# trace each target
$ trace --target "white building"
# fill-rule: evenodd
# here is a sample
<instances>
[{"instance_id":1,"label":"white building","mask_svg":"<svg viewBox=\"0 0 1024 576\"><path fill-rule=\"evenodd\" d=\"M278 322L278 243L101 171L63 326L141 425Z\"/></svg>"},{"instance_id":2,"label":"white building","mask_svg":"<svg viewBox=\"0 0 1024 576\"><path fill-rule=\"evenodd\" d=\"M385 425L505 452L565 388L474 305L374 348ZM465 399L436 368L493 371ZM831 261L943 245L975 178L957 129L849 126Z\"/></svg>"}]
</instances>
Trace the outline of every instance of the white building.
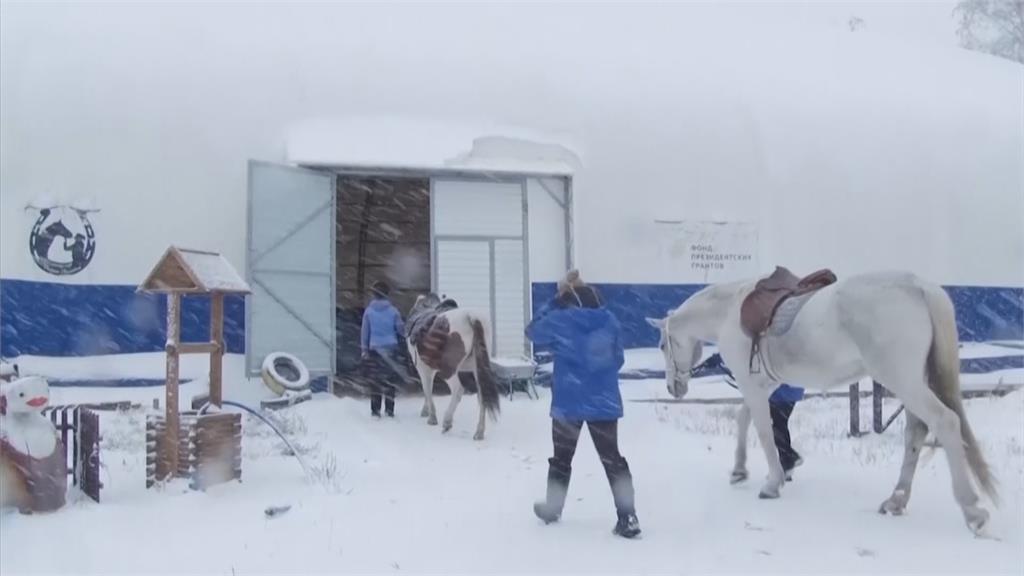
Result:
<instances>
[{"instance_id":1,"label":"white building","mask_svg":"<svg viewBox=\"0 0 1024 576\"><path fill-rule=\"evenodd\" d=\"M412 184L428 202L409 212L425 232L384 275L399 283L444 291L466 305L491 310L499 353L522 351L521 331L532 307L571 262L602 287L637 346L654 337L640 328L643 315L662 312L698 284L785 265L800 273L828 266L841 275L874 269L907 268L951 287L965 338L1020 337L1024 278L1024 66L957 48L951 35L941 41L901 29L909 8L806 6L783 11L768 6L552 7L358 7L42 6L3 5L0 98L0 351L60 355L161 349L160 303L133 295L133 289L169 244L220 251L256 284L254 300L229 308L228 343L239 352L247 340L255 358L274 347L300 351L316 369L330 370L334 351L354 344L344 330L336 344L334 303L357 302L360 288L374 276L367 268L352 281L342 238L352 242L340 190L374 179ZM694 265L691 239L724 228L710 249L740 255L721 271ZM49 233L53 243L38 240L58 218L68 230ZM187 332L206 322L185 314ZM86 231L77 211L84 208L94 230Z\"/></svg>"}]
</instances>

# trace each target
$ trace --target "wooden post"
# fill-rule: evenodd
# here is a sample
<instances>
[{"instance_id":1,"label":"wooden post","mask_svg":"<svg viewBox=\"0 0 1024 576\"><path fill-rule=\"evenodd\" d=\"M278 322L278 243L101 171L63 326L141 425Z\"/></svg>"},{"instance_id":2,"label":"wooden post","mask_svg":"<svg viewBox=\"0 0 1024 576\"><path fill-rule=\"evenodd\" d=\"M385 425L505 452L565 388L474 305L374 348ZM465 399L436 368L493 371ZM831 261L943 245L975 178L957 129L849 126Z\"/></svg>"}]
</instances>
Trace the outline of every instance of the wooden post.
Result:
<instances>
[{"instance_id":1,"label":"wooden post","mask_svg":"<svg viewBox=\"0 0 1024 576\"><path fill-rule=\"evenodd\" d=\"M883 399L885 395L885 390L883 386L876 381L873 381L873 429L875 433L881 433L883 430L883 414Z\"/></svg>"},{"instance_id":2,"label":"wooden post","mask_svg":"<svg viewBox=\"0 0 1024 576\"><path fill-rule=\"evenodd\" d=\"M224 304L224 294L220 292L214 292L211 296L210 319L210 342L217 345L217 349L210 353L209 392L209 402L219 408L222 403L222 371L224 348L223 326Z\"/></svg>"},{"instance_id":3,"label":"wooden post","mask_svg":"<svg viewBox=\"0 0 1024 576\"><path fill-rule=\"evenodd\" d=\"M850 413L850 436L855 437L861 436L859 416L859 382L850 385L849 391Z\"/></svg>"},{"instance_id":4,"label":"wooden post","mask_svg":"<svg viewBox=\"0 0 1024 576\"><path fill-rule=\"evenodd\" d=\"M153 414L146 417L146 487L150 489L158 480L162 480L170 475L169 471L165 468L166 462L162 455L162 449L161 445L164 441L163 419L158 415Z\"/></svg>"},{"instance_id":5,"label":"wooden post","mask_svg":"<svg viewBox=\"0 0 1024 576\"><path fill-rule=\"evenodd\" d=\"M180 310L181 294L172 291L168 294L167 315L166 374L166 407L164 443L163 455L167 462L165 469L171 476L178 470L179 434L179 412L178 408L179 390L179 361L177 346L180 342Z\"/></svg>"}]
</instances>

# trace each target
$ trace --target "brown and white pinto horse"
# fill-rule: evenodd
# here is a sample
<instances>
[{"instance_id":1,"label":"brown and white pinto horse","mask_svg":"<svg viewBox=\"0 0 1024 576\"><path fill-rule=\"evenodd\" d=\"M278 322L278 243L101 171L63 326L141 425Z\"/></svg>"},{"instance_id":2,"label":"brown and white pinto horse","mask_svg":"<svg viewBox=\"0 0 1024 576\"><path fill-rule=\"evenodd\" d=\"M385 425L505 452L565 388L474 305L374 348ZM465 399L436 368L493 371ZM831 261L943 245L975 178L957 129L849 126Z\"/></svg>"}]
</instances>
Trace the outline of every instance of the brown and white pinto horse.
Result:
<instances>
[{"instance_id":1,"label":"brown and white pinto horse","mask_svg":"<svg viewBox=\"0 0 1024 576\"><path fill-rule=\"evenodd\" d=\"M421 382L425 397L421 417L427 417L430 425L437 425L436 411L432 395L435 376L439 374L447 382L451 392L451 398L443 419L442 432L448 432L452 426L454 413L464 392L459 377L459 372L472 372L477 383L480 409L474 440L483 440L485 430L485 414L495 420L500 410L500 395L491 365L487 346L485 322L475 313L460 308L438 309L439 299L435 294L418 296L411 312L408 324L408 350Z\"/></svg>"}]
</instances>

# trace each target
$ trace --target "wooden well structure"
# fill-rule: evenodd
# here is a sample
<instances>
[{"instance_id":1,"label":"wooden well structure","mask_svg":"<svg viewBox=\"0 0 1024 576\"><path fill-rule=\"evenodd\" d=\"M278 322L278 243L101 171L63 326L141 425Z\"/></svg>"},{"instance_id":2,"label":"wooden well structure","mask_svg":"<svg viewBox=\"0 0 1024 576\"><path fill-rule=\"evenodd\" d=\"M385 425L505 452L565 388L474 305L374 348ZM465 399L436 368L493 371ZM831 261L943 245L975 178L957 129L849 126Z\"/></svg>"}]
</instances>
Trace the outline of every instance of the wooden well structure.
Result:
<instances>
[{"instance_id":1,"label":"wooden well structure","mask_svg":"<svg viewBox=\"0 0 1024 576\"><path fill-rule=\"evenodd\" d=\"M165 414L151 414L147 419L147 485L173 477L192 477L194 487L204 487L209 484L241 477L241 416L234 413L199 414L193 411L183 413L179 411L179 357L184 354L205 353L210 355L209 378L209 403L216 411L222 405L222 371L225 349L223 332L224 298L226 294L250 294L250 287L220 253L171 247L166 251L137 290L144 293L167 294L167 316ZM210 297L210 338L208 342L186 343L181 341L181 302L184 295L201 295Z\"/></svg>"}]
</instances>

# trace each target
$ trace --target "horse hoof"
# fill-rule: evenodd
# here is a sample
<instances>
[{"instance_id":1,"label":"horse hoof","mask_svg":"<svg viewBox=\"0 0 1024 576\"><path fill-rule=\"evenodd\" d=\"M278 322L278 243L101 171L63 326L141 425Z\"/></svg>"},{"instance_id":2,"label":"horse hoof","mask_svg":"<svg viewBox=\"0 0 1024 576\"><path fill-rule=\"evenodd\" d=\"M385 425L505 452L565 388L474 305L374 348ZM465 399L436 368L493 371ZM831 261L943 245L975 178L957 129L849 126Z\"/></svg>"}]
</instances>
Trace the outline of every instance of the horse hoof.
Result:
<instances>
[{"instance_id":1,"label":"horse hoof","mask_svg":"<svg viewBox=\"0 0 1024 576\"><path fill-rule=\"evenodd\" d=\"M880 507L878 511L880 514L885 515L889 514L895 516L902 516L905 512L905 508L896 504L886 501Z\"/></svg>"},{"instance_id":2,"label":"horse hoof","mask_svg":"<svg viewBox=\"0 0 1024 576\"><path fill-rule=\"evenodd\" d=\"M434 416L430 416L427 421L428 425L434 426L438 424L438 419Z\"/></svg>"},{"instance_id":3,"label":"horse hoof","mask_svg":"<svg viewBox=\"0 0 1024 576\"><path fill-rule=\"evenodd\" d=\"M907 504L908 496L906 490L898 489L886 500L879 506L879 513L884 515L889 514L896 516L904 515Z\"/></svg>"},{"instance_id":4,"label":"horse hoof","mask_svg":"<svg viewBox=\"0 0 1024 576\"><path fill-rule=\"evenodd\" d=\"M976 535L980 535L989 520L989 513L985 510L977 507L970 510L965 511L965 515L969 529Z\"/></svg>"},{"instance_id":5,"label":"horse hoof","mask_svg":"<svg viewBox=\"0 0 1024 576\"><path fill-rule=\"evenodd\" d=\"M452 428L452 422L445 422L442 427L442 433L446 433L450 431Z\"/></svg>"},{"instance_id":6,"label":"horse hoof","mask_svg":"<svg viewBox=\"0 0 1024 576\"><path fill-rule=\"evenodd\" d=\"M883 502L879 508L879 513L883 515L890 514L894 516L902 516L905 512L905 503L898 502L891 498Z\"/></svg>"},{"instance_id":7,"label":"horse hoof","mask_svg":"<svg viewBox=\"0 0 1024 576\"><path fill-rule=\"evenodd\" d=\"M766 488L762 488L762 489L759 493L758 498L763 500L766 499L779 499L780 495L778 490L772 491Z\"/></svg>"},{"instance_id":8,"label":"horse hoof","mask_svg":"<svg viewBox=\"0 0 1024 576\"><path fill-rule=\"evenodd\" d=\"M481 441L484 439L484 435L482 432L478 432L474 434L473 439L476 441Z\"/></svg>"},{"instance_id":9,"label":"horse hoof","mask_svg":"<svg viewBox=\"0 0 1024 576\"><path fill-rule=\"evenodd\" d=\"M738 484L744 482L748 479L748 472L744 470L742 471L733 471L730 476L730 484L733 485Z\"/></svg>"},{"instance_id":10,"label":"horse hoof","mask_svg":"<svg viewBox=\"0 0 1024 576\"><path fill-rule=\"evenodd\" d=\"M423 408L420 413L420 417L426 417L429 415L429 411L427 408Z\"/></svg>"}]
</instances>

